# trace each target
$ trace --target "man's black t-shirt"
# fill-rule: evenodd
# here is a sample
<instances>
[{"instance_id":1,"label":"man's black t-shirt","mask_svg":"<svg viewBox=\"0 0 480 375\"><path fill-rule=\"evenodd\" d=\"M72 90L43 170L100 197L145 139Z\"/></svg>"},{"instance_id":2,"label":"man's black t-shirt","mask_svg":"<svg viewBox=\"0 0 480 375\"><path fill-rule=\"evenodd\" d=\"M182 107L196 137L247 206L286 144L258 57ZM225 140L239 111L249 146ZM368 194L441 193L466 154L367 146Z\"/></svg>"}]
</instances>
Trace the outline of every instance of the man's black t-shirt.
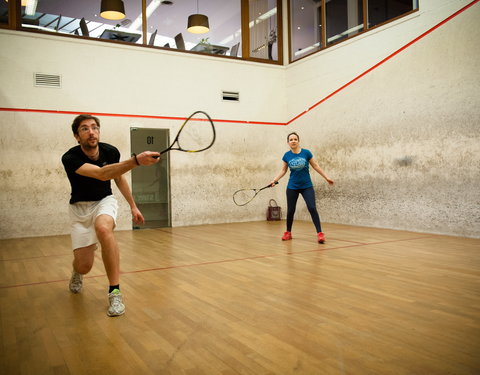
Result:
<instances>
[{"instance_id":1,"label":"man's black t-shirt","mask_svg":"<svg viewBox=\"0 0 480 375\"><path fill-rule=\"evenodd\" d=\"M117 148L108 144L99 142L99 158L95 161L92 160L82 151L80 146L76 146L67 151L62 157L62 161L72 188L70 203L71 204L81 201L98 201L107 196L112 194L111 185L110 180L106 181L102 181L94 178L78 175L75 171L86 163L94 164L100 167L119 162L120 158L120 154Z\"/></svg>"}]
</instances>

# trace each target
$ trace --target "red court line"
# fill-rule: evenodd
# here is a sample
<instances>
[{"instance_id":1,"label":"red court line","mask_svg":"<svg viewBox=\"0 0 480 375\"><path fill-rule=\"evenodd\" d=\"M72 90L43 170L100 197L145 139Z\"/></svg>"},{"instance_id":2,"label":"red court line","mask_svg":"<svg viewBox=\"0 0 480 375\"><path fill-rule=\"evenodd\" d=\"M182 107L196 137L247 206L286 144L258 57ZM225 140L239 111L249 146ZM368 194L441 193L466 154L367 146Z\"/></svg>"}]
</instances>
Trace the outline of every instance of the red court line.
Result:
<instances>
[{"instance_id":1,"label":"red court line","mask_svg":"<svg viewBox=\"0 0 480 375\"><path fill-rule=\"evenodd\" d=\"M356 241L342 239L336 238L334 238L330 236L328 236L328 239L331 240L335 240L345 242L356 244L363 245L367 245L370 243L367 243Z\"/></svg>"},{"instance_id":2,"label":"red court line","mask_svg":"<svg viewBox=\"0 0 480 375\"><path fill-rule=\"evenodd\" d=\"M361 78L398 54L449 21L480 1L480 0L474 0L442 21L391 54L353 79L328 95L304 111L294 117L287 122L278 122L256 121L240 120L212 119L216 122L242 124L265 125L274 125L285 126L290 124L333 96ZM97 112L91 113L87 113L97 116L121 117L159 119L166 120L179 120L184 121L187 117L158 116L150 115L121 114L117 113L101 113ZM53 110L31 109L7 108L0 108L0 111L21 112L49 113L54 114L69 114L76 115L87 112L83 111L65 111Z\"/></svg>"},{"instance_id":3,"label":"red court line","mask_svg":"<svg viewBox=\"0 0 480 375\"><path fill-rule=\"evenodd\" d=\"M176 269L219 264L260 259L264 259L287 256L326 251L375 245L386 243L398 242L415 240L433 237L433 235L426 235L424 236L394 240L389 240L369 243L361 244L356 244L326 248L317 248L310 250L262 255L241 258L225 259L221 260L197 263L192 263L180 265L175 265L163 267L159 267L130 271L121 272L121 275L133 274L138 273ZM42 285L61 282L66 282L70 279L63 279L59 280L55 280L20 284L12 285L0 286L0 289L8 289L20 287ZM85 279L102 277L106 277L106 273L101 275L89 276L84 276Z\"/></svg>"},{"instance_id":4,"label":"red court line","mask_svg":"<svg viewBox=\"0 0 480 375\"><path fill-rule=\"evenodd\" d=\"M7 112L20 112L37 113L60 114L78 115L87 113L94 116L102 117L116 117L139 118L153 119L185 121L187 117L162 116L154 115L142 115L130 114L110 113L96 112L74 111L50 110L37 109L15 108L8 108L0 107L0 111ZM244 124L267 125L279 125L284 126L287 124L283 122L266 122L242 120L235 120L215 119L211 119L215 122L230 123ZM207 119L193 119L191 120L203 121L207 121Z\"/></svg>"},{"instance_id":5,"label":"red court line","mask_svg":"<svg viewBox=\"0 0 480 375\"><path fill-rule=\"evenodd\" d=\"M259 259L274 258L274 257L294 255L308 252L323 251L344 248L364 246L365 245L348 245L346 246L323 249L308 250L299 252L290 252L278 254L260 255L250 257L227 259L197 263L192 263L181 265L175 265L163 267L157 267L145 269L130 271L121 272L121 275L133 274L138 273L167 270L174 269L187 268L201 266L218 264ZM7 289L19 287L41 285L60 282L65 282L70 279L63 279L59 280L46 281L12 285L0 286L0 289ZM106 273L101 275L89 276L84 276L84 279L102 277L106 277Z\"/></svg>"},{"instance_id":6,"label":"red court line","mask_svg":"<svg viewBox=\"0 0 480 375\"><path fill-rule=\"evenodd\" d=\"M372 245L376 245L380 244L391 243L407 241L415 240L432 238L435 235L430 235L426 234L428 235L423 235L418 237L414 237L410 238L393 240L387 240L375 242L367 243L357 243L359 244L367 246ZM344 241L347 242L354 242L352 241ZM330 237L330 239L334 239L332 238ZM339 240L342 241L344 240Z\"/></svg>"},{"instance_id":7,"label":"red court line","mask_svg":"<svg viewBox=\"0 0 480 375\"><path fill-rule=\"evenodd\" d=\"M475 4L480 1L480 0L475 0L470 3L448 17L422 34L394 52L350 81L345 84L316 103L286 123L288 125L313 109L347 87L364 76L395 56L404 50L420 40L432 32L469 8Z\"/></svg>"}]
</instances>

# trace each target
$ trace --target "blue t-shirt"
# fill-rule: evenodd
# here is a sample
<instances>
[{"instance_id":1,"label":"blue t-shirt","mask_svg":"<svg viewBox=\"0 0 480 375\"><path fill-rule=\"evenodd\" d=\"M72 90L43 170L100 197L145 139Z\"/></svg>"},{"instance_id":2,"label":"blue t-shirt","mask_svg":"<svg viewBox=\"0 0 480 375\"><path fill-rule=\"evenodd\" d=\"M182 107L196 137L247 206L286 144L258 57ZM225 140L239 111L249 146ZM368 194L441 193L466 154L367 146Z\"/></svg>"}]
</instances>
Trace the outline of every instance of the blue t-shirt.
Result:
<instances>
[{"instance_id":1,"label":"blue t-shirt","mask_svg":"<svg viewBox=\"0 0 480 375\"><path fill-rule=\"evenodd\" d=\"M302 148L300 153L296 154L291 151L286 152L283 157L282 160L287 163L290 170L290 176L287 188L292 189L304 189L308 188L313 187L309 172L309 160L313 157L312 153L308 150Z\"/></svg>"}]
</instances>

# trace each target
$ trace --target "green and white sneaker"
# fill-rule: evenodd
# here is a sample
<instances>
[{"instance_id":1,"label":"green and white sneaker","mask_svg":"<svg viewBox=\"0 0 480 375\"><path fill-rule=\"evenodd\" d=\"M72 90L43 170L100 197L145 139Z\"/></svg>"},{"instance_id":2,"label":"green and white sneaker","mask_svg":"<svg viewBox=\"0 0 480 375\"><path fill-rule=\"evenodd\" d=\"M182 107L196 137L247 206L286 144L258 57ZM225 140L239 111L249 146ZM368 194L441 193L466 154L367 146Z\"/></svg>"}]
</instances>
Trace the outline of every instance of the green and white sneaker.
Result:
<instances>
[{"instance_id":1,"label":"green and white sneaker","mask_svg":"<svg viewBox=\"0 0 480 375\"><path fill-rule=\"evenodd\" d=\"M110 293L108 294L109 300L109 308L107 314L107 315L111 317L118 316L124 314L125 310L125 306L124 306L121 292L117 289L115 289Z\"/></svg>"},{"instance_id":2,"label":"green and white sneaker","mask_svg":"<svg viewBox=\"0 0 480 375\"><path fill-rule=\"evenodd\" d=\"M83 275L74 271L72 271L72 275L70 280L69 287L70 291L75 294L80 292L82 288L83 284Z\"/></svg>"}]
</instances>

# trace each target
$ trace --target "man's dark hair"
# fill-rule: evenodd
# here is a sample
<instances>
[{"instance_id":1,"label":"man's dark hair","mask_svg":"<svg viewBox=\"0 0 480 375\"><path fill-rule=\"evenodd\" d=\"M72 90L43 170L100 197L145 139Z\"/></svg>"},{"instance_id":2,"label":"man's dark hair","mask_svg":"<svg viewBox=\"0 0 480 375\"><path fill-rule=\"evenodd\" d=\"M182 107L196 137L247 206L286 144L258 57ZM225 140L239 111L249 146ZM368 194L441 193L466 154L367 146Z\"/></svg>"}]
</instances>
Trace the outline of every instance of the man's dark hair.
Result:
<instances>
[{"instance_id":1,"label":"man's dark hair","mask_svg":"<svg viewBox=\"0 0 480 375\"><path fill-rule=\"evenodd\" d=\"M81 122L88 119L93 119L96 123L97 126L100 127L100 122L98 118L94 116L87 114L80 114L82 115L78 115L74 120L72 124L72 130L74 134L74 135L78 135L78 129Z\"/></svg>"}]
</instances>

